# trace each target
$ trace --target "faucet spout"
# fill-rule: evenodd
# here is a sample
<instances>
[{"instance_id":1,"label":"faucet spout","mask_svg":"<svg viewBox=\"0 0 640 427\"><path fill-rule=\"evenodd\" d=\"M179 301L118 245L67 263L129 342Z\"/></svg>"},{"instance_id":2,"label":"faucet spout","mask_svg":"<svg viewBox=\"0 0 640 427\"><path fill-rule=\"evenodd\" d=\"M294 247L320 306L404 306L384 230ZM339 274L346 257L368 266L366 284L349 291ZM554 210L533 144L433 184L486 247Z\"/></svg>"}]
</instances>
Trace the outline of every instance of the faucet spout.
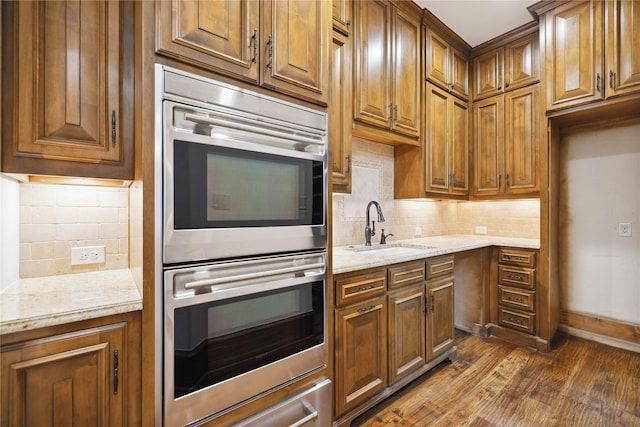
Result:
<instances>
[{"instance_id":1,"label":"faucet spout","mask_svg":"<svg viewBox=\"0 0 640 427\"><path fill-rule=\"evenodd\" d=\"M365 246L371 246L371 237L375 235L375 222L374 220L371 228L370 224L370 207L373 205L376 209L379 222L384 222L385 220L381 207L377 201L370 201L366 208L366 215L365 238Z\"/></svg>"}]
</instances>

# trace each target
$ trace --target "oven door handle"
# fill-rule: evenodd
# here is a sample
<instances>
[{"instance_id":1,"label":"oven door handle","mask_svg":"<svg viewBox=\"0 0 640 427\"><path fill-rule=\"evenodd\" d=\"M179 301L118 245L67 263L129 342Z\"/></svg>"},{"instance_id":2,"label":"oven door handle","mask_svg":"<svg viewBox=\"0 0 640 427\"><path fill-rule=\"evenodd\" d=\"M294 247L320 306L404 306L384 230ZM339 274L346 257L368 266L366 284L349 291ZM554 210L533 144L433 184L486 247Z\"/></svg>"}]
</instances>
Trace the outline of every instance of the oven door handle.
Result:
<instances>
[{"instance_id":1,"label":"oven door handle","mask_svg":"<svg viewBox=\"0 0 640 427\"><path fill-rule=\"evenodd\" d=\"M304 401L303 400L302 404L309 413L309 414L297 421L290 425L289 427L299 427L304 425L309 422L318 418L318 411L313 408L308 402Z\"/></svg>"},{"instance_id":2,"label":"oven door handle","mask_svg":"<svg viewBox=\"0 0 640 427\"><path fill-rule=\"evenodd\" d=\"M303 272L308 276L322 275L325 271L325 263L315 263L302 266L297 266L258 272L243 274L232 276L226 276L222 278L216 278L193 281L184 283L184 288L190 290L199 288L231 283L259 278L269 277L292 273ZM308 272L314 274L307 274L307 270L311 270L321 268L323 270L319 272Z\"/></svg>"},{"instance_id":3,"label":"oven door handle","mask_svg":"<svg viewBox=\"0 0 640 427\"><path fill-rule=\"evenodd\" d=\"M324 146L324 141L321 139L316 139L296 134L294 134L272 130L261 127L225 120L185 113L184 118L189 121L200 124L211 125L216 125L225 127L235 129L276 137L320 146Z\"/></svg>"}]
</instances>

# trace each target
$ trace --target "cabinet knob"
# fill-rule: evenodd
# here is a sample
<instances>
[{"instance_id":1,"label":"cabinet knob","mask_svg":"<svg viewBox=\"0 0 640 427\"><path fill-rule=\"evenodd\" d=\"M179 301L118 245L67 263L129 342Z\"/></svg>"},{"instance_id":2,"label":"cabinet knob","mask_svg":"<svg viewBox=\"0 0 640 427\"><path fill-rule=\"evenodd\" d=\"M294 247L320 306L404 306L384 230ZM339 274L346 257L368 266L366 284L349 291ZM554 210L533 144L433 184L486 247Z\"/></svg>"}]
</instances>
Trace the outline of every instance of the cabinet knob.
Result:
<instances>
[{"instance_id":1,"label":"cabinet knob","mask_svg":"<svg viewBox=\"0 0 640 427\"><path fill-rule=\"evenodd\" d=\"M505 89L509 87L510 83L509 82L505 82L504 85Z\"/></svg>"}]
</instances>

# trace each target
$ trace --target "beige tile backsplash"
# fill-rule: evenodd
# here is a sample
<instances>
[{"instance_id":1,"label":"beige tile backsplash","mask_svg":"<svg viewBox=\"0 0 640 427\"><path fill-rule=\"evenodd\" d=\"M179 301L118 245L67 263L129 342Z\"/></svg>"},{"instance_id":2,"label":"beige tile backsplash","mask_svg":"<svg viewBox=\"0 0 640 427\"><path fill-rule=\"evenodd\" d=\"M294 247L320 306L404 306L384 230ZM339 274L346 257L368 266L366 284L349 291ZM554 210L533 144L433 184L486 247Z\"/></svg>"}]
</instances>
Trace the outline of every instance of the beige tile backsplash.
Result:
<instances>
[{"instance_id":1,"label":"beige tile backsplash","mask_svg":"<svg viewBox=\"0 0 640 427\"><path fill-rule=\"evenodd\" d=\"M25 278L124 268L128 267L128 189L120 188L23 183L20 188L20 277ZM105 263L71 266L71 248L78 246L98 246L105 245Z\"/></svg>"},{"instance_id":2,"label":"beige tile backsplash","mask_svg":"<svg viewBox=\"0 0 640 427\"><path fill-rule=\"evenodd\" d=\"M377 235L371 241L379 242L381 228L394 235L388 241L413 238L419 236L431 236L453 234L475 234L476 226L486 226L488 235L527 238L539 238L539 200L468 202L426 200L394 200L393 173L393 147L354 138L352 142L353 167L352 184L353 194L333 194L333 246L344 246L364 243L365 212L367 204L370 200L377 200L381 205L386 221L382 224L376 224ZM375 218L375 209L371 207L371 219Z\"/></svg>"}]
</instances>

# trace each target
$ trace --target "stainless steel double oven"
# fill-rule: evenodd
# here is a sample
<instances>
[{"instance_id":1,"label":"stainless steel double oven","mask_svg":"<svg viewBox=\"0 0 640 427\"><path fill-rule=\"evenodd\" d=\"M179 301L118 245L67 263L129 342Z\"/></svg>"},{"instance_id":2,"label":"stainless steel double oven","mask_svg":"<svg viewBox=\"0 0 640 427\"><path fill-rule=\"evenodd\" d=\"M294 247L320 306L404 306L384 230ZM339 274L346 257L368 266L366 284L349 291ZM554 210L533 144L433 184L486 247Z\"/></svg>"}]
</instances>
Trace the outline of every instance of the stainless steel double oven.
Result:
<instances>
[{"instance_id":1,"label":"stainless steel double oven","mask_svg":"<svg viewBox=\"0 0 640 427\"><path fill-rule=\"evenodd\" d=\"M156 204L162 211L162 224L155 233L162 243L157 255L157 321L162 324L163 338L156 365L162 369L162 417L166 426L196 424L327 367L327 118L325 113L159 65L156 69L156 126L163 139L156 142ZM325 381L286 403L289 411L273 411L269 417L293 416L322 426L330 423L331 382Z\"/></svg>"}]
</instances>

